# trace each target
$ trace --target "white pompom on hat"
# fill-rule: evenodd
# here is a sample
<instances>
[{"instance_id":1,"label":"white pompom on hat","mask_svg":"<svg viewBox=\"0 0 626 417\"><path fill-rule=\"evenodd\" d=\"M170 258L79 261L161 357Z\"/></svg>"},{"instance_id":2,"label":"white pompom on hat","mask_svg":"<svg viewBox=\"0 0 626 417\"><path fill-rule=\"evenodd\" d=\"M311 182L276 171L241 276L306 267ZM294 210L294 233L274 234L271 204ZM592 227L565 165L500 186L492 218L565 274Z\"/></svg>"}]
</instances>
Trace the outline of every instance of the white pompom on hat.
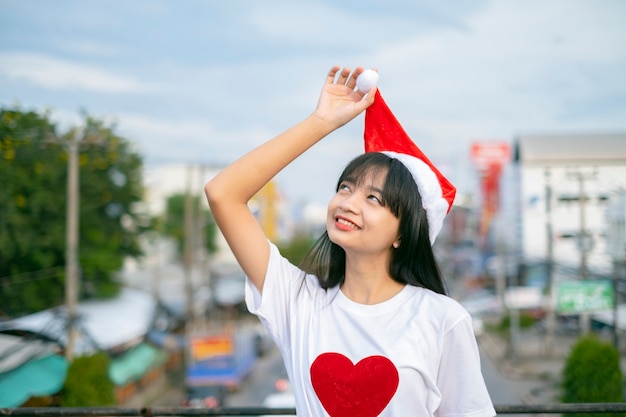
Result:
<instances>
[{"instance_id":1,"label":"white pompom on hat","mask_svg":"<svg viewBox=\"0 0 626 417\"><path fill-rule=\"evenodd\" d=\"M382 152L393 158L398 159L411 173L417 185L428 220L430 243L434 243L435 239L442 227L444 218L451 209L456 193L456 188L432 163L410 138L395 117L377 89L374 103L367 108L365 116L365 129L364 133L365 145L365 152Z\"/></svg>"}]
</instances>

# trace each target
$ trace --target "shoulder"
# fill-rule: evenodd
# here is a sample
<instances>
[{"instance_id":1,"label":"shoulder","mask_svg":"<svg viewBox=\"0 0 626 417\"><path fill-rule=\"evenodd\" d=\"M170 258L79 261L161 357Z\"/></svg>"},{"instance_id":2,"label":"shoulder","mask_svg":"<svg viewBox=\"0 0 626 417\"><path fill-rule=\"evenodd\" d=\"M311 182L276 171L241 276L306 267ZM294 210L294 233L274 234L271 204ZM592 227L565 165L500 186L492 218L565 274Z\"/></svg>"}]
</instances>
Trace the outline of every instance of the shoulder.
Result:
<instances>
[{"instance_id":1,"label":"shoulder","mask_svg":"<svg viewBox=\"0 0 626 417\"><path fill-rule=\"evenodd\" d=\"M447 295L437 293L428 289L420 287L412 287L414 294L412 298L413 303L420 304L425 313L432 316L436 320L440 320L445 321L448 325L452 326L462 320L471 319L468 311L456 300Z\"/></svg>"},{"instance_id":2,"label":"shoulder","mask_svg":"<svg viewBox=\"0 0 626 417\"><path fill-rule=\"evenodd\" d=\"M279 249L274 243L270 242L270 254L266 278L272 280L286 280L292 287L298 287L298 293L302 288L303 286L311 290L317 291L321 289L320 287L318 278L315 276L307 273L281 254Z\"/></svg>"},{"instance_id":3,"label":"shoulder","mask_svg":"<svg viewBox=\"0 0 626 417\"><path fill-rule=\"evenodd\" d=\"M280 251L276 245L269 240L270 251L269 260L267 273L270 274L278 272L288 273L298 275L302 275L303 271L282 255Z\"/></svg>"}]
</instances>

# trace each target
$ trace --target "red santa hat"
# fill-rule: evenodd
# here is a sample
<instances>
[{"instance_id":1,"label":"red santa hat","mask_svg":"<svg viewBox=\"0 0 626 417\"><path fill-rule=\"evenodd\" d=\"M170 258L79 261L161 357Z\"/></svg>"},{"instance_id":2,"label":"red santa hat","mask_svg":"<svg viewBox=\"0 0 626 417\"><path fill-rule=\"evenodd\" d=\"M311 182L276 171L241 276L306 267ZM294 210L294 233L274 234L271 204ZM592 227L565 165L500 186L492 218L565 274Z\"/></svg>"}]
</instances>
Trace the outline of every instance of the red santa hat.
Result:
<instances>
[{"instance_id":1,"label":"red santa hat","mask_svg":"<svg viewBox=\"0 0 626 417\"><path fill-rule=\"evenodd\" d=\"M410 138L392 113L380 94L376 89L375 102L367 108L365 116L365 129L364 133L365 145L365 152L382 152L393 158L398 159L411 173L417 185L421 198L423 206L427 214L431 244L433 244L437 235L441 229L445 217L450 210L457 190L432 163Z\"/></svg>"}]
</instances>

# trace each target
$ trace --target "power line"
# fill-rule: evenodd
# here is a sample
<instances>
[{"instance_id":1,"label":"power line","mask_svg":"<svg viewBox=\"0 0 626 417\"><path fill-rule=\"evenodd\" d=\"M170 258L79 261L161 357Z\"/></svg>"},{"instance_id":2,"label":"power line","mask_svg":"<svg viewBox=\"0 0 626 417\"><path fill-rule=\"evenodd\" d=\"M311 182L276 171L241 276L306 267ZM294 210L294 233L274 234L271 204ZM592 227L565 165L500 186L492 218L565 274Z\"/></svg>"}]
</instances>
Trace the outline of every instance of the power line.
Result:
<instances>
[{"instance_id":1,"label":"power line","mask_svg":"<svg viewBox=\"0 0 626 417\"><path fill-rule=\"evenodd\" d=\"M57 266L40 270L27 272L16 274L0 277L0 281L9 280L9 285L14 284L20 284L52 278L59 275L60 270L62 270L63 266ZM19 279L22 277L29 277L35 275L43 274L45 276L33 278ZM17 282L15 281L16 277L19 281Z\"/></svg>"}]
</instances>

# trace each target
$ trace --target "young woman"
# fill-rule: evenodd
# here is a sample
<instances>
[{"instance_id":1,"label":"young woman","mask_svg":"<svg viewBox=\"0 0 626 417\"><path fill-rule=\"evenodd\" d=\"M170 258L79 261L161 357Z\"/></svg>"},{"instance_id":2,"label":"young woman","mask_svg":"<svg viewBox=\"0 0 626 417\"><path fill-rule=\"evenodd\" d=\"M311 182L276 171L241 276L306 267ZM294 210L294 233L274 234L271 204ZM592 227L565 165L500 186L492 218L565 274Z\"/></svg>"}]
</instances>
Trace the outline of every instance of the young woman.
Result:
<instances>
[{"instance_id":1,"label":"young woman","mask_svg":"<svg viewBox=\"0 0 626 417\"><path fill-rule=\"evenodd\" d=\"M285 166L330 133L353 119L381 98L375 87L366 93L356 90L356 80L363 71L359 66L354 72L335 66L329 72L316 108L306 119L235 161L205 185L205 190L213 216L246 275L246 301L251 312L256 314L271 334L281 351L295 396L298 415L339 417L418 416L492 417L495 413L482 377L477 346L469 314L456 302L445 295L445 288L432 251L433 230L438 231L437 221L433 219L429 192L422 183L422 173L395 153L368 152L351 161L340 177L335 195L328 205L327 230L317 243L302 268L292 265L266 237L248 206L248 201Z\"/></svg>"}]
</instances>

